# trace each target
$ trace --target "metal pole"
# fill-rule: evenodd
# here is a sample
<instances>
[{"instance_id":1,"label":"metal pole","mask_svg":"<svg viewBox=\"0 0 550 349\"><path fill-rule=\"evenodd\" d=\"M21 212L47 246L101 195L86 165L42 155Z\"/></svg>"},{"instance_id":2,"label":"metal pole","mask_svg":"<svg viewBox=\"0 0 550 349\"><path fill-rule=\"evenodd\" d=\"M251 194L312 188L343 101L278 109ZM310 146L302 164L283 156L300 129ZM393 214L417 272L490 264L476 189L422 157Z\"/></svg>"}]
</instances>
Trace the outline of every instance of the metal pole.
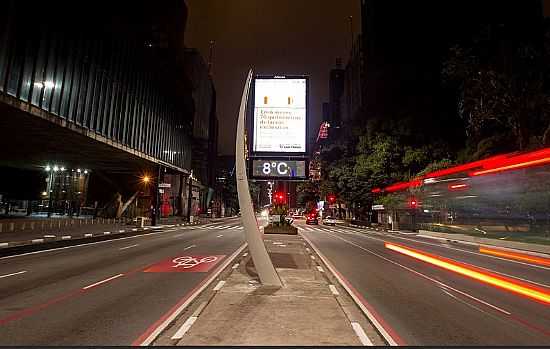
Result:
<instances>
[{"instance_id":1,"label":"metal pole","mask_svg":"<svg viewBox=\"0 0 550 349\"><path fill-rule=\"evenodd\" d=\"M54 177L53 174L53 169L51 169L50 172L49 186L48 195L49 202L48 206L48 210L47 217L51 217L52 211L52 198L53 184L52 182Z\"/></svg>"},{"instance_id":2,"label":"metal pole","mask_svg":"<svg viewBox=\"0 0 550 349\"><path fill-rule=\"evenodd\" d=\"M252 78L252 70L250 70L245 85L242 96L238 120L236 140L236 177L238 197L241 213L241 219L243 226L250 253L262 284L281 287L282 284L274 267L264 244L262 234L259 230L254 212L246 173L245 152L245 115L248 98L248 94Z\"/></svg>"},{"instance_id":3,"label":"metal pole","mask_svg":"<svg viewBox=\"0 0 550 349\"><path fill-rule=\"evenodd\" d=\"M154 192L153 191L153 196L152 219L151 224L152 226L156 226L160 216L159 213L159 188L161 172L161 167L159 164L157 176L155 183L152 187Z\"/></svg>"},{"instance_id":4,"label":"metal pole","mask_svg":"<svg viewBox=\"0 0 550 349\"><path fill-rule=\"evenodd\" d=\"M191 223L192 203L192 194L193 176L193 172L192 169L189 175L188 192L187 217L187 222Z\"/></svg>"}]
</instances>

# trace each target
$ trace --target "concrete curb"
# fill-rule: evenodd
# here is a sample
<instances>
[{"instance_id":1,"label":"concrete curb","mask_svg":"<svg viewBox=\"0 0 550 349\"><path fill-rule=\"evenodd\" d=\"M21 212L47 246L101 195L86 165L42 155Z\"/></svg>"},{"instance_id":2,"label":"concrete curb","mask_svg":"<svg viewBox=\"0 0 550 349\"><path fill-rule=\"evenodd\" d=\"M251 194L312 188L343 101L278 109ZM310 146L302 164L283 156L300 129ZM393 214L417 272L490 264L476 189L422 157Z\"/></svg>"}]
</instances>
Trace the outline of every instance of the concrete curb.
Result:
<instances>
[{"instance_id":1,"label":"concrete curb","mask_svg":"<svg viewBox=\"0 0 550 349\"><path fill-rule=\"evenodd\" d=\"M39 238L9 242L4 242L0 243L0 257L15 255L22 253L32 252L86 243L99 241L114 240L125 237L142 235L147 232L171 227L188 226L197 226L201 224L200 222L195 222L191 223L185 223L166 225L161 225L153 227L149 226L142 228L133 228L129 225L128 228L111 231L104 231L93 233L87 233L79 235L64 235L60 234L54 238L52 235L46 235L42 238Z\"/></svg>"}]
</instances>

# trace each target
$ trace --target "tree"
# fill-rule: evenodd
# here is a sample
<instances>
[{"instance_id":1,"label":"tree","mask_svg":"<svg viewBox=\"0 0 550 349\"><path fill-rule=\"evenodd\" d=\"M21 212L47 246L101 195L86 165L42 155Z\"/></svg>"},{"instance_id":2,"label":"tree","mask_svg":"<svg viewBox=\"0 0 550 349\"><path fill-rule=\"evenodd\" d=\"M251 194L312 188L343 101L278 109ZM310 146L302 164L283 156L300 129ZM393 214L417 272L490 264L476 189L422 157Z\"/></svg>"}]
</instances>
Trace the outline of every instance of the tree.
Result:
<instances>
[{"instance_id":1,"label":"tree","mask_svg":"<svg viewBox=\"0 0 550 349\"><path fill-rule=\"evenodd\" d=\"M466 123L467 135L472 138L470 154L476 159L502 151L521 150L550 144L550 96L546 82L549 76L550 50L550 30L546 29L546 42L544 47L528 37L519 40L510 40L502 34L488 35L481 31L469 44L457 45L450 48L448 59L443 63L442 75L444 83L455 87L458 93L457 110L459 114Z\"/></svg>"}]
</instances>

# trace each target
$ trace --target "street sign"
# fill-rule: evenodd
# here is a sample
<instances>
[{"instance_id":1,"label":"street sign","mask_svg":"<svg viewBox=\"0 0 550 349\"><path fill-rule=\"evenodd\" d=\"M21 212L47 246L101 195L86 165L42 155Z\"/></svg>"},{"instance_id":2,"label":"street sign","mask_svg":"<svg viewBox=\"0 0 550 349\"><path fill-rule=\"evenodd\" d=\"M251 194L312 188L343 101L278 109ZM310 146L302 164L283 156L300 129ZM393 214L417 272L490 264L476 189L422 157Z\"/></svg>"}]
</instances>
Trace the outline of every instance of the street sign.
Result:
<instances>
[{"instance_id":1,"label":"street sign","mask_svg":"<svg viewBox=\"0 0 550 349\"><path fill-rule=\"evenodd\" d=\"M159 183L159 188L171 188L171 183Z\"/></svg>"},{"instance_id":2,"label":"street sign","mask_svg":"<svg viewBox=\"0 0 550 349\"><path fill-rule=\"evenodd\" d=\"M154 272L207 272L226 256L224 255L183 255L167 259L153 265L142 271L147 273Z\"/></svg>"},{"instance_id":3,"label":"street sign","mask_svg":"<svg viewBox=\"0 0 550 349\"><path fill-rule=\"evenodd\" d=\"M382 210L386 209L384 207L384 205L380 205L381 204L377 205L372 205L372 210Z\"/></svg>"}]
</instances>

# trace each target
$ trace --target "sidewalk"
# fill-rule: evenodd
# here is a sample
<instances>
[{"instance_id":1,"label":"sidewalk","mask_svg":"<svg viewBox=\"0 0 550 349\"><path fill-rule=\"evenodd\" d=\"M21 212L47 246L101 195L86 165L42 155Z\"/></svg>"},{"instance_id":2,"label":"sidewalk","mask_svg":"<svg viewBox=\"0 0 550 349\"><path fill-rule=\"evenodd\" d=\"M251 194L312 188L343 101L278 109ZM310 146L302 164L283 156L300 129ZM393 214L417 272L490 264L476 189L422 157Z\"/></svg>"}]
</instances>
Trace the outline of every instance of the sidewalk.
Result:
<instances>
[{"instance_id":1,"label":"sidewalk","mask_svg":"<svg viewBox=\"0 0 550 349\"><path fill-rule=\"evenodd\" d=\"M374 344L385 345L367 321L358 317L363 315L358 308L354 313L352 301L347 301L345 291L333 285L329 288L329 281L322 266L317 264L318 260L300 236L271 234L264 240L271 258L284 285L282 288L260 286L251 258L245 253L237 265L225 280L216 285L213 296L203 303L207 306L195 310L191 315L191 309L156 341L154 345L263 345L300 346L357 345Z\"/></svg>"}]
</instances>

